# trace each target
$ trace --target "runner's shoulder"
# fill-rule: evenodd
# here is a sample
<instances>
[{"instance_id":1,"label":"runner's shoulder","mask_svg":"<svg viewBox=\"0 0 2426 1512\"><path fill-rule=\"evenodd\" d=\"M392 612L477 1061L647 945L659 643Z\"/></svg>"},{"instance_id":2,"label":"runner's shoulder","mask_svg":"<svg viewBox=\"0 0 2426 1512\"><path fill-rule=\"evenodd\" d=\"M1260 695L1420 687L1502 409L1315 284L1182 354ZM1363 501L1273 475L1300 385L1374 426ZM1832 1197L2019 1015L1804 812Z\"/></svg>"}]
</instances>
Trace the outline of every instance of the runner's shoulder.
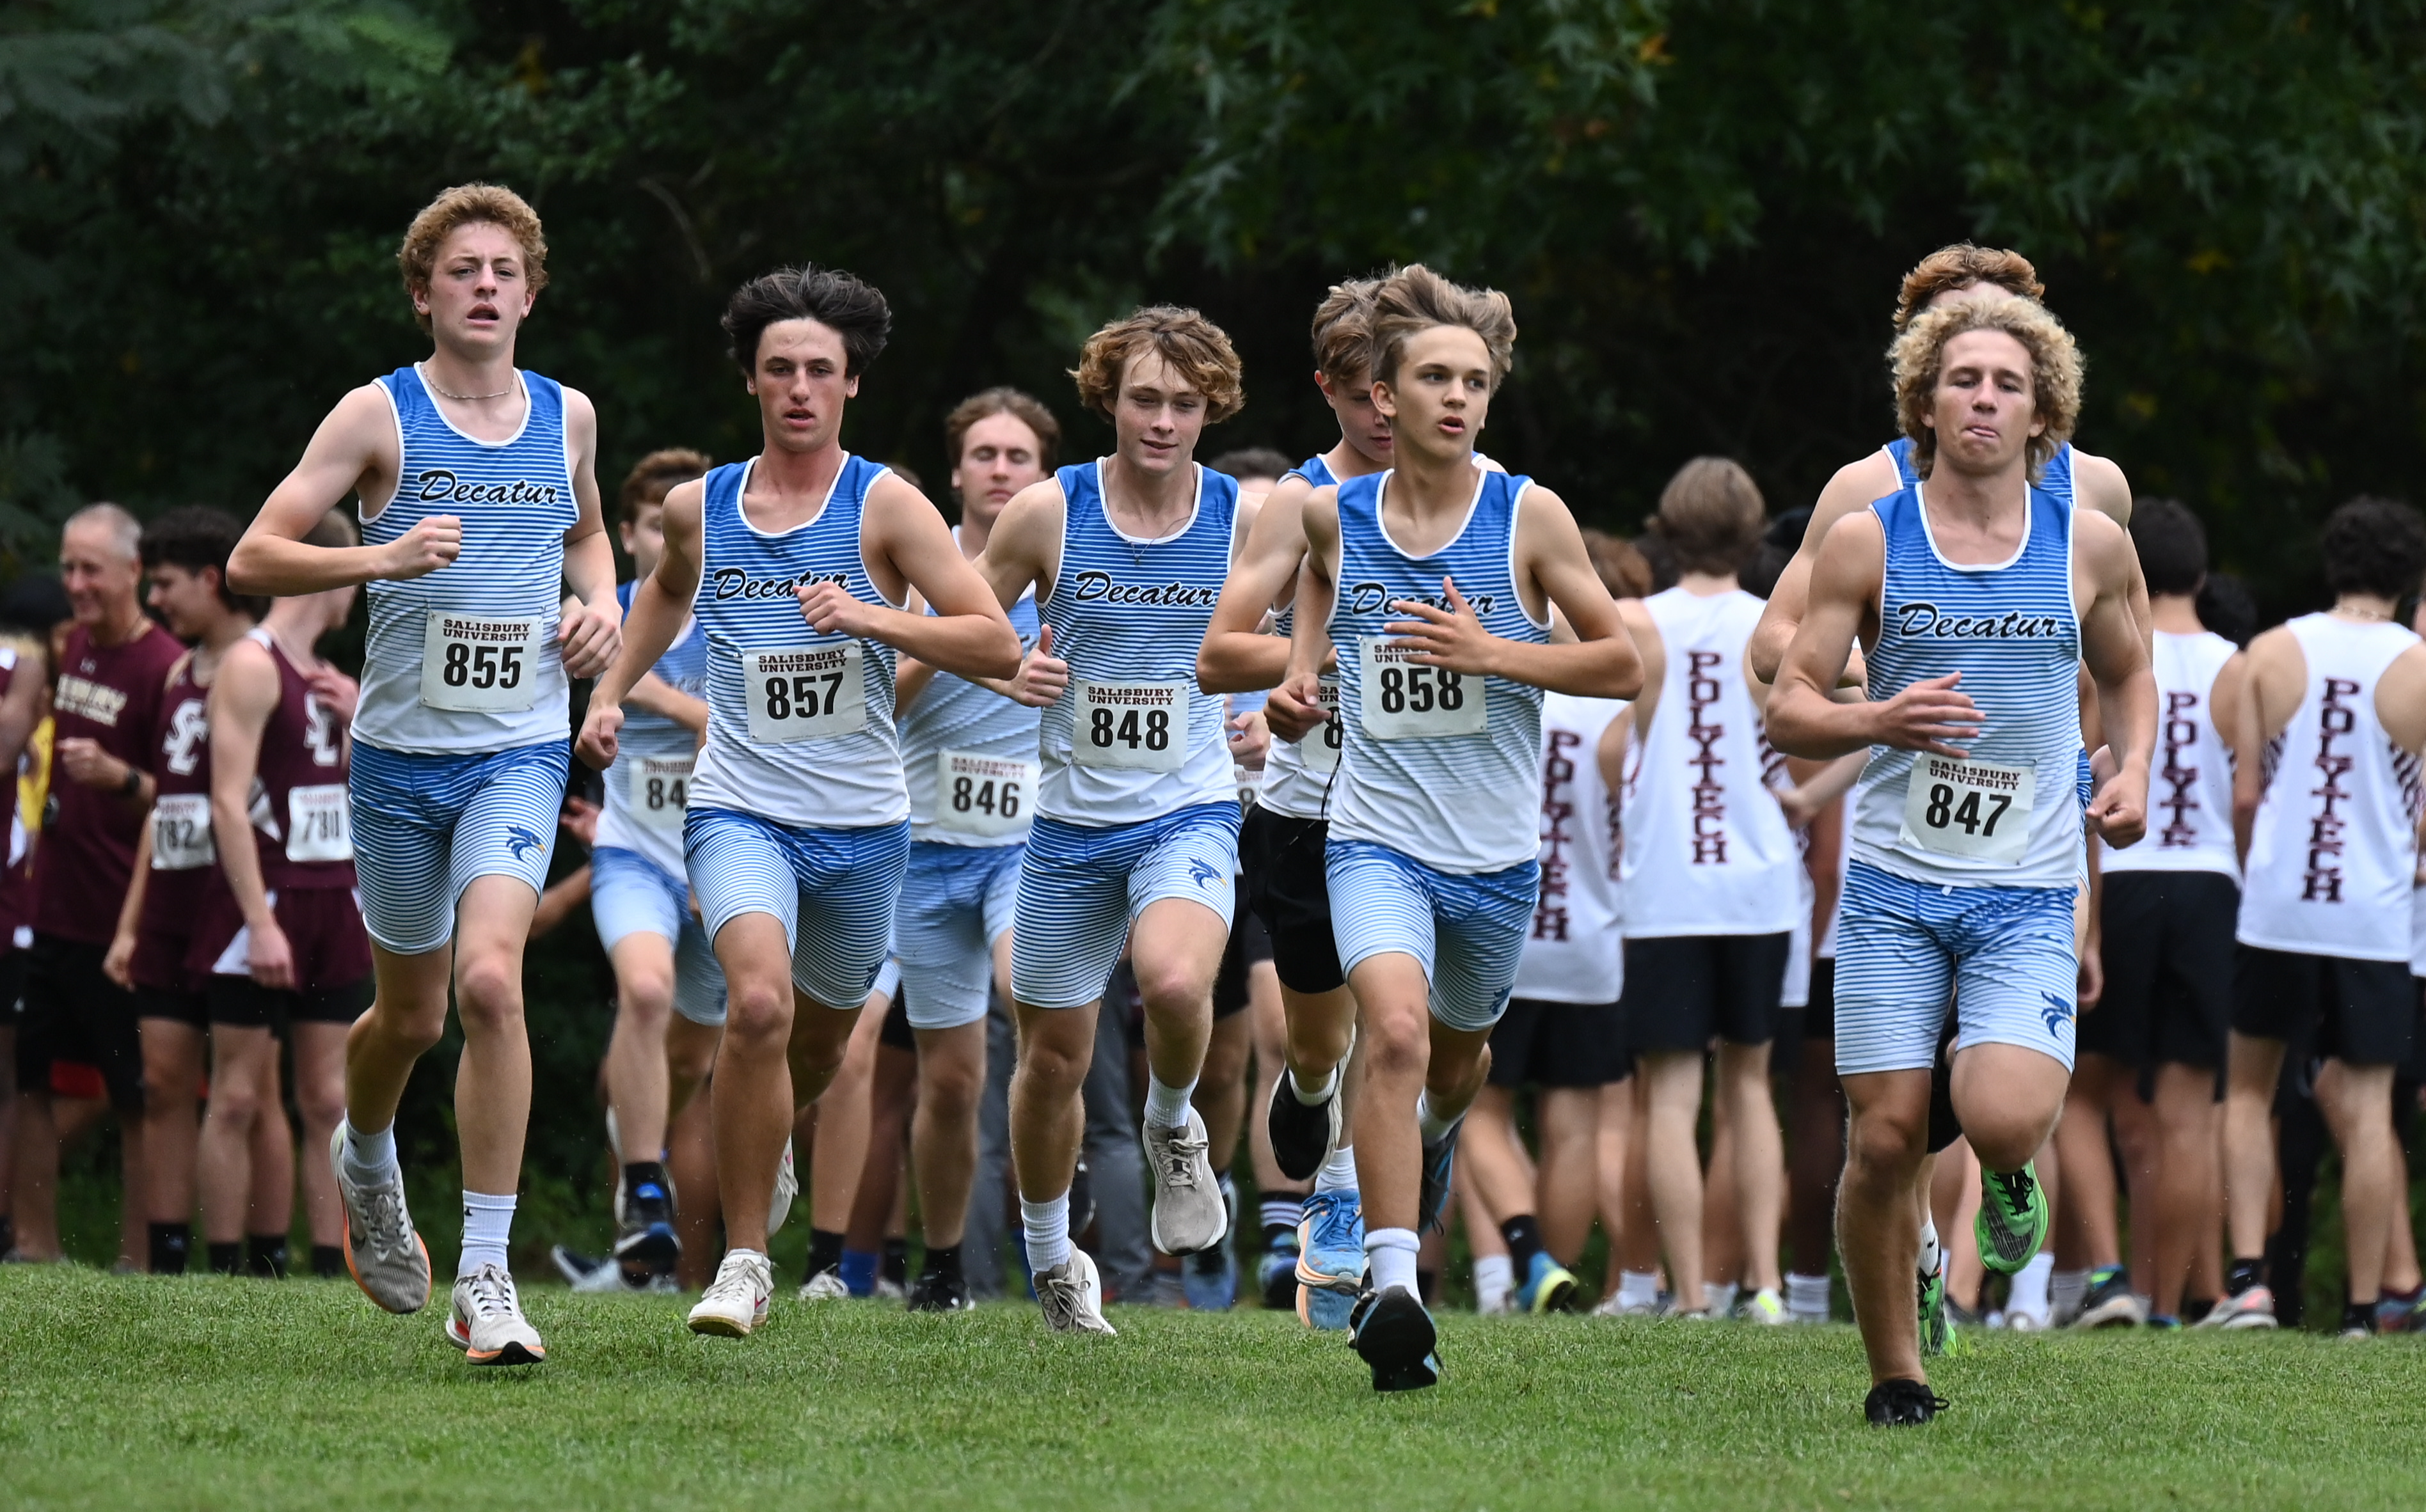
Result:
<instances>
[{"instance_id":1,"label":"runner's shoulder","mask_svg":"<svg viewBox=\"0 0 2426 1512\"><path fill-rule=\"evenodd\" d=\"M2075 504L2088 506L2091 510L2127 529L2132 512L2132 494L2126 475L2119 465L2110 458L2087 453L2076 445L2072 451L2072 472Z\"/></svg>"}]
</instances>

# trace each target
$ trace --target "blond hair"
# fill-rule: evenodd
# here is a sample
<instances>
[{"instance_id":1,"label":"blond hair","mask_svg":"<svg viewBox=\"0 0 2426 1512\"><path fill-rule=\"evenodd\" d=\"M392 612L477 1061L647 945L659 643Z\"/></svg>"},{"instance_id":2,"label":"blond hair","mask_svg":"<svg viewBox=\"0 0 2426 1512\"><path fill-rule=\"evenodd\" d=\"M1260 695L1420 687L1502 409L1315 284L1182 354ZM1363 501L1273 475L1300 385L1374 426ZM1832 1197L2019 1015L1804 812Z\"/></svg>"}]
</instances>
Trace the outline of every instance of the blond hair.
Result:
<instances>
[{"instance_id":1,"label":"blond hair","mask_svg":"<svg viewBox=\"0 0 2426 1512\"><path fill-rule=\"evenodd\" d=\"M448 235L466 225L488 224L499 227L514 238L523 252L525 280L529 293L535 296L548 284L545 262L547 249L539 215L517 193L501 185L477 183L446 188L416 215L407 230L396 255L404 287L411 297L427 293L439 249ZM431 328L429 315L416 313L416 319L426 332Z\"/></svg>"},{"instance_id":2,"label":"blond hair","mask_svg":"<svg viewBox=\"0 0 2426 1512\"><path fill-rule=\"evenodd\" d=\"M2014 338L2030 356L2032 412L2043 427L2026 442L2028 473L2034 482L2060 443L2071 438L2078 420L2081 395L2083 362L2072 335L2037 301L2014 296L1965 299L1922 313L1897 339L1889 350L1900 427L1913 444L1912 466L1925 479L1933 470L1938 437L1930 424L1946 346L1955 337L1974 331L1998 331Z\"/></svg>"},{"instance_id":3,"label":"blond hair","mask_svg":"<svg viewBox=\"0 0 2426 1512\"><path fill-rule=\"evenodd\" d=\"M1026 425L1036 437L1039 447L1038 466L1048 473L1054 469L1061 435L1059 422L1042 402L1013 386L993 386L962 399L945 418L946 454L952 467L962 461L966 435L977 423L997 414L1007 414Z\"/></svg>"},{"instance_id":4,"label":"blond hair","mask_svg":"<svg viewBox=\"0 0 2426 1512\"><path fill-rule=\"evenodd\" d=\"M1981 248L1966 241L1941 248L1925 258L1904 276L1892 322L1900 332L1939 295L1976 284L1987 284L2016 297L2038 300L2045 292L2031 263L2019 252L2007 249Z\"/></svg>"},{"instance_id":5,"label":"blond hair","mask_svg":"<svg viewBox=\"0 0 2426 1512\"><path fill-rule=\"evenodd\" d=\"M1720 575L1737 572L1758 551L1767 523L1765 502L1748 471L1729 458L1701 457L1685 463L1663 489L1657 514L1647 522L1647 528L1669 546L1678 570Z\"/></svg>"},{"instance_id":6,"label":"blond hair","mask_svg":"<svg viewBox=\"0 0 2426 1512\"><path fill-rule=\"evenodd\" d=\"M1503 292L1460 286L1418 263L1395 269L1376 291L1373 322L1373 378L1392 381L1408 339L1426 330L1448 325L1470 330L1482 339L1488 350L1494 389L1512 367L1512 348L1518 333L1511 301Z\"/></svg>"},{"instance_id":7,"label":"blond hair","mask_svg":"<svg viewBox=\"0 0 2426 1512\"><path fill-rule=\"evenodd\" d=\"M1158 305L1140 308L1124 318L1106 324L1086 340L1077 367L1070 371L1082 403L1109 418L1126 365L1134 358L1149 350L1160 357L1207 404L1207 423L1220 423L1239 412L1244 404L1242 364L1224 331L1197 311L1183 307Z\"/></svg>"}]
</instances>

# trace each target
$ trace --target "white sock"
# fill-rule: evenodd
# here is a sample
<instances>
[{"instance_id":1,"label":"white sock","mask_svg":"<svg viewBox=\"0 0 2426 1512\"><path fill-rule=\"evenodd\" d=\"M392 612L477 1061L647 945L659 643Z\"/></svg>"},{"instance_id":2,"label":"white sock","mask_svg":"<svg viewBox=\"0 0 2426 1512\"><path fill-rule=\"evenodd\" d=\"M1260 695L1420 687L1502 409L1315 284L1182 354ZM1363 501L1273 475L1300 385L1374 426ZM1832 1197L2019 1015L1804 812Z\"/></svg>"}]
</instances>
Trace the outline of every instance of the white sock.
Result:
<instances>
[{"instance_id":1,"label":"white sock","mask_svg":"<svg viewBox=\"0 0 2426 1512\"><path fill-rule=\"evenodd\" d=\"M1072 1249L1069 1231L1069 1199L1067 1191L1059 1196L1043 1202L1032 1202L1022 1197L1020 1206L1028 1263L1032 1272L1043 1272L1068 1261Z\"/></svg>"},{"instance_id":2,"label":"white sock","mask_svg":"<svg viewBox=\"0 0 2426 1512\"><path fill-rule=\"evenodd\" d=\"M1417 1117L1422 1142L1428 1145L1437 1143L1452 1130L1463 1117L1463 1113L1444 1118L1432 1112L1431 1096L1428 1089L1419 1095Z\"/></svg>"},{"instance_id":3,"label":"white sock","mask_svg":"<svg viewBox=\"0 0 2426 1512\"><path fill-rule=\"evenodd\" d=\"M509 1232L517 1200L515 1194L493 1195L474 1193L466 1189L463 1193L463 1239L457 1270L458 1279L473 1274L485 1263L508 1270Z\"/></svg>"},{"instance_id":4,"label":"white sock","mask_svg":"<svg viewBox=\"0 0 2426 1512\"><path fill-rule=\"evenodd\" d=\"M1473 1264L1473 1282L1477 1295L1477 1311L1486 1313L1496 1311L1508 1301L1512 1290L1512 1268L1511 1257L1504 1255L1487 1255L1475 1258Z\"/></svg>"},{"instance_id":5,"label":"white sock","mask_svg":"<svg viewBox=\"0 0 2426 1512\"><path fill-rule=\"evenodd\" d=\"M1622 1271L1619 1289L1620 1307L1633 1307L1649 1308L1657 1305L1658 1298L1658 1274L1653 1272Z\"/></svg>"},{"instance_id":6,"label":"white sock","mask_svg":"<svg viewBox=\"0 0 2426 1512\"><path fill-rule=\"evenodd\" d=\"M1358 1189L1358 1181L1352 1148L1343 1144L1318 1167L1314 1183L1314 1191L1342 1190L1353 1192Z\"/></svg>"},{"instance_id":7,"label":"white sock","mask_svg":"<svg viewBox=\"0 0 2426 1512\"><path fill-rule=\"evenodd\" d=\"M2051 1252L2043 1249L2013 1276L2009 1290L2006 1311L2011 1312L2027 1312L2043 1319L2049 1315L2049 1292L2053 1260Z\"/></svg>"},{"instance_id":8,"label":"white sock","mask_svg":"<svg viewBox=\"0 0 2426 1512\"><path fill-rule=\"evenodd\" d=\"M1302 1083L1294 1069L1287 1071L1287 1079L1292 1096L1302 1105L1314 1105L1327 1101L1333 1094L1338 1081L1338 1069L1335 1065L1317 1085L1310 1086Z\"/></svg>"},{"instance_id":9,"label":"white sock","mask_svg":"<svg viewBox=\"0 0 2426 1512\"><path fill-rule=\"evenodd\" d=\"M348 1173L358 1181L379 1178L396 1170L398 1160L393 1124L375 1133L366 1134L357 1129L348 1118L343 1125L345 1131L343 1158Z\"/></svg>"},{"instance_id":10,"label":"white sock","mask_svg":"<svg viewBox=\"0 0 2426 1512\"><path fill-rule=\"evenodd\" d=\"M1926 1277L1936 1274L1942 1257L1938 1233L1933 1219L1924 1219L1921 1231L1917 1270L1919 1276Z\"/></svg>"},{"instance_id":11,"label":"white sock","mask_svg":"<svg viewBox=\"0 0 2426 1512\"><path fill-rule=\"evenodd\" d=\"M1149 1071L1149 1086L1143 1112L1144 1122L1151 1127L1165 1129L1185 1127L1188 1122L1190 1100L1197 1084L1193 1079L1184 1087L1172 1087Z\"/></svg>"},{"instance_id":12,"label":"white sock","mask_svg":"<svg viewBox=\"0 0 2426 1512\"><path fill-rule=\"evenodd\" d=\"M2090 1272L2086 1270L2051 1272L2049 1280L2050 1316L2060 1315L2064 1322L2078 1314L2085 1298Z\"/></svg>"},{"instance_id":13,"label":"white sock","mask_svg":"<svg viewBox=\"0 0 2426 1512\"><path fill-rule=\"evenodd\" d=\"M1827 1275L1810 1276L1789 1272L1787 1277L1788 1313L1797 1320L1826 1321L1830 1313L1831 1279Z\"/></svg>"},{"instance_id":14,"label":"white sock","mask_svg":"<svg viewBox=\"0 0 2426 1512\"><path fill-rule=\"evenodd\" d=\"M1731 1313L1740 1291L1739 1283L1705 1280L1706 1304L1714 1314L1722 1315Z\"/></svg>"},{"instance_id":15,"label":"white sock","mask_svg":"<svg viewBox=\"0 0 2426 1512\"><path fill-rule=\"evenodd\" d=\"M1401 1286L1412 1294L1418 1293L1417 1263L1419 1242L1415 1231L1409 1229L1369 1230L1364 1242L1373 1290L1378 1295Z\"/></svg>"}]
</instances>

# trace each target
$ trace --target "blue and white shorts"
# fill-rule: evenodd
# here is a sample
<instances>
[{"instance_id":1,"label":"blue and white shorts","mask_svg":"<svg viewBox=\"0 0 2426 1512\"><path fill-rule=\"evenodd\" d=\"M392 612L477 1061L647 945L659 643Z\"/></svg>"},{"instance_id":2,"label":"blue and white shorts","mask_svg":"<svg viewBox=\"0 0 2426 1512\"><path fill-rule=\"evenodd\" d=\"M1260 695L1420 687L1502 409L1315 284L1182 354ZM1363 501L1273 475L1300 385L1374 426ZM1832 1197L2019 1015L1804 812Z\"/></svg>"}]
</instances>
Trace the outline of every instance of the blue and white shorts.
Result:
<instances>
[{"instance_id":1,"label":"blue and white shorts","mask_svg":"<svg viewBox=\"0 0 2426 1512\"><path fill-rule=\"evenodd\" d=\"M906 1013L913 1029L946 1030L981 1021L988 1011L995 941L1011 929L1024 845L970 846L913 841L903 892L896 914L896 952L906 989Z\"/></svg>"},{"instance_id":2,"label":"blue and white shorts","mask_svg":"<svg viewBox=\"0 0 2426 1512\"><path fill-rule=\"evenodd\" d=\"M635 933L651 933L667 941L674 951L673 1008L685 1018L704 1026L722 1026L726 1017L725 982L706 932L690 911L688 884L639 853L620 847L601 846L591 852L592 915L604 948L611 955L618 943Z\"/></svg>"},{"instance_id":3,"label":"blue and white shorts","mask_svg":"<svg viewBox=\"0 0 2426 1512\"><path fill-rule=\"evenodd\" d=\"M374 941L395 955L420 955L446 945L455 934L457 905L471 881L483 876L510 876L526 882L536 896L544 887L568 776L568 748L558 740L495 752L433 754L397 753L357 741L352 751L349 788L355 857L365 925Z\"/></svg>"},{"instance_id":4,"label":"blue and white shorts","mask_svg":"<svg viewBox=\"0 0 2426 1512\"><path fill-rule=\"evenodd\" d=\"M692 807L685 819L686 866L711 941L732 919L750 911L769 914L781 923L793 957L793 985L810 1000L831 1008L850 1009L863 1005L889 955L896 903L901 889L909 844L909 823L856 828L790 827L734 811Z\"/></svg>"},{"instance_id":5,"label":"blue and white shorts","mask_svg":"<svg viewBox=\"0 0 2426 1512\"><path fill-rule=\"evenodd\" d=\"M1539 865L1534 860L1496 873L1467 875L1441 872L1387 846L1332 835L1325 854L1333 928L1342 968L1350 977L1357 965L1375 956L1395 951L1415 957L1427 976L1431 1017L1456 1030L1478 1033L1494 1025L1505 1012L1539 896Z\"/></svg>"},{"instance_id":6,"label":"blue and white shorts","mask_svg":"<svg viewBox=\"0 0 2426 1512\"><path fill-rule=\"evenodd\" d=\"M1189 898L1216 913L1227 930L1235 909L1237 839L1243 813L1235 802L1218 801L1191 806L1157 818L1108 827L1083 827L1047 818L1036 820L1022 863L1014 910L1013 992L1020 1004L1045 1009L1083 1006L1101 998L1135 919L1151 904L1168 898Z\"/></svg>"},{"instance_id":7,"label":"blue and white shorts","mask_svg":"<svg viewBox=\"0 0 2426 1512\"><path fill-rule=\"evenodd\" d=\"M1838 917L1835 993L1836 1065L1840 1075L1930 1069L1934 1064L1949 1000L1959 1015L1955 1052L1984 1043L2014 1044L2039 1051L2070 1070L2074 1066L2078 991L2073 888L1953 887L1912 881L1856 860L1849 865Z\"/></svg>"}]
</instances>

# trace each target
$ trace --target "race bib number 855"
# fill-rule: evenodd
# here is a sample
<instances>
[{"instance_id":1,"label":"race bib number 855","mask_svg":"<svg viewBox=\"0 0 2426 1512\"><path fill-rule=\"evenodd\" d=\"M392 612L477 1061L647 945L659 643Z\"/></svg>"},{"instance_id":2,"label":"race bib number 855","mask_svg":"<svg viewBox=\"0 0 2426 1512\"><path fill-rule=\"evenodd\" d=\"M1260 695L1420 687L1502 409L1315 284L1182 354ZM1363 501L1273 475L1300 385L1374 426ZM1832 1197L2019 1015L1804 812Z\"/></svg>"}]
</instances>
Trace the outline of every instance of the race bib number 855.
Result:
<instances>
[{"instance_id":1,"label":"race bib number 855","mask_svg":"<svg viewBox=\"0 0 2426 1512\"><path fill-rule=\"evenodd\" d=\"M1178 772L1185 764L1189 740L1189 684L1183 682L1126 683L1114 684L1079 681L1076 685L1076 714L1072 738L1074 761L1084 766Z\"/></svg>"},{"instance_id":2,"label":"race bib number 855","mask_svg":"<svg viewBox=\"0 0 2426 1512\"><path fill-rule=\"evenodd\" d=\"M834 645L740 654L752 739L768 745L833 737L860 731L865 724L863 645L855 640Z\"/></svg>"},{"instance_id":3,"label":"race bib number 855","mask_svg":"<svg viewBox=\"0 0 2426 1512\"><path fill-rule=\"evenodd\" d=\"M429 707L447 711L503 713L527 710L536 702L541 625L538 616L494 617L431 610L427 617L420 701Z\"/></svg>"},{"instance_id":4,"label":"race bib number 855","mask_svg":"<svg viewBox=\"0 0 2426 1512\"><path fill-rule=\"evenodd\" d=\"M1396 647L1382 638L1365 637L1360 640L1361 721L1367 735L1380 740L1434 738L1482 733L1487 728L1488 717L1482 680L1447 669L1415 663L1415 651Z\"/></svg>"},{"instance_id":5,"label":"race bib number 855","mask_svg":"<svg viewBox=\"0 0 2426 1512\"><path fill-rule=\"evenodd\" d=\"M1994 863L2018 864L2028 845L2034 791L2033 767L1959 760L1923 752L1917 756L1909 777L1900 842L1929 852Z\"/></svg>"}]
</instances>

